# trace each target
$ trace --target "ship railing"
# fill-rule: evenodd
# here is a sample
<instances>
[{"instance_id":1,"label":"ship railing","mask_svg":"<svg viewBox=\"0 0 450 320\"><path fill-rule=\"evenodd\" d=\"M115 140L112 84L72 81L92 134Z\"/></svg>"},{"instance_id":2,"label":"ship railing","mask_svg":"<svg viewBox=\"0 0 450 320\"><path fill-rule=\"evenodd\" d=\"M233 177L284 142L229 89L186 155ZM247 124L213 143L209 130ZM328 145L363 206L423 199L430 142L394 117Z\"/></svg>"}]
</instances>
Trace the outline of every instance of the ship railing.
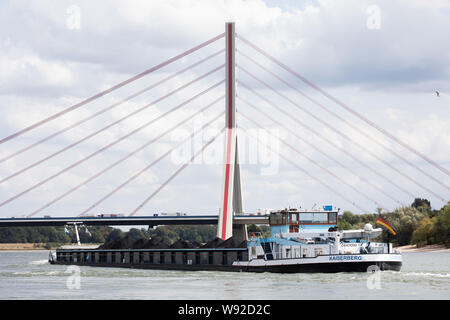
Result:
<instances>
[{"instance_id":1,"label":"ship railing","mask_svg":"<svg viewBox=\"0 0 450 320\"><path fill-rule=\"evenodd\" d=\"M264 256L264 260L272 260L267 258L270 254L275 260L282 260L295 259L299 259L303 257L299 254L300 255L294 255L287 257L283 257L283 255L282 251L272 251L272 253L265 253Z\"/></svg>"}]
</instances>

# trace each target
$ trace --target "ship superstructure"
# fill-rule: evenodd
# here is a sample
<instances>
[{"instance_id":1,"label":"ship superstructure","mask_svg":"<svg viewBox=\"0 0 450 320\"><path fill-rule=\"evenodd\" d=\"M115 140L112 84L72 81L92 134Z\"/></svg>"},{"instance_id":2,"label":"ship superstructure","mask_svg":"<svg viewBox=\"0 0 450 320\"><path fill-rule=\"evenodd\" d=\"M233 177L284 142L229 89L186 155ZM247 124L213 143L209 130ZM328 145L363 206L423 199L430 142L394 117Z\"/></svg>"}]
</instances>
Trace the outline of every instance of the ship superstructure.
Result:
<instances>
[{"instance_id":1,"label":"ship superstructure","mask_svg":"<svg viewBox=\"0 0 450 320\"><path fill-rule=\"evenodd\" d=\"M400 270L402 262L401 255L393 250L391 243L374 242L373 240L381 235L382 229L378 228L374 229L371 224L366 224L363 230L338 230L338 211L327 205L320 209L312 210L287 209L270 212L269 219L271 237L265 237L255 234L251 234L248 243L248 252L249 262L235 262L236 265L245 266L250 271L295 272L330 272L353 271L366 271L371 266L375 266L380 270Z\"/></svg>"}]
</instances>

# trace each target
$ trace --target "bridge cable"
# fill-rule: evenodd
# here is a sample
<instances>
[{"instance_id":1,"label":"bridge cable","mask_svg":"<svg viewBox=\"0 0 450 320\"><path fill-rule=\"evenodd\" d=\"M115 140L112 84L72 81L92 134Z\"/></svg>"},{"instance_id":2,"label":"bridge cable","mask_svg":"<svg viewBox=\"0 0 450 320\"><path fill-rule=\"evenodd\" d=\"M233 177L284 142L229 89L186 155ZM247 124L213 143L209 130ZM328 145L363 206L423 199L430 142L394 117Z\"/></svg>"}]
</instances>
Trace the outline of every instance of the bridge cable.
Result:
<instances>
[{"instance_id":1,"label":"bridge cable","mask_svg":"<svg viewBox=\"0 0 450 320\"><path fill-rule=\"evenodd\" d=\"M0 184L5 182L18 175L33 168L38 165L64 152L89 139L112 127L137 114L143 111L180 91L202 79L222 69L223 69L224 65L222 65L212 70L181 86L165 95L157 99L134 111L123 117L100 129L71 144L48 156L31 164L0 180Z\"/></svg>"},{"instance_id":2,"label":"bridge cable","mask_svg":"<svg viewBox=\"0 0 450 320\"><path fill-rule=\"evenodd\" d=\"M129 96L124 99L109 106L79 121L44 138L3 158L0 159L0 163L10 159L41 144L53 138L78 126L106 112L111 110L128 101L160 85L201 64L226 51L223 49L205 58L200 60L193 64L149 86Z\"/></svg>"},{"instance_id":3,"label":"bridge cable","mask_svg":"<svg viewBox=\"0 0 450 320\"><path fill-rule=\"evenodd\" d=\"M281 93L277 90L262 80L253 75L253 74L242 67L237 65L237 68L247 74L254 79L265 86L278 95L282 97L301 110L324 125L329 129L341 136L345 138L360 148L367 153L371 155L378 160L382 162L387 166L401 175L421 188L425 190L439 199L444 202L446 201L443 197L439 195L414 179L393 166L388 162L384 160L377 155L373 152L363 146L347 135L329 125L325 121L313 114L309 111L285 95Z\"/></svg>"},{"instance_id":4,"label":"bridge cable","mask_svg":"<svg viewBox=\"0 0 450 320\"><path fill-rule=\"evenodd\" d=\"M49 181L75 167L109 148L132 135L141 130L172 112L180 108L186 104L201 96L225 82L226 81L222 80L205 90L191 98L178 105L174 108L161 115L154 119L149 121L125 135L94 152L80 160L61 170L57 173L30 187L24 191L0 203L0 207L1 207L14 200L33 190Z\"/></svg>"},{"instance_id":5,"label":"bridge cable","mask_svg":"<svg viewBox=\"0 0 450 320\"><path fill-rule=\"evenodd\" d=\"M155 196L170 182L182 171L201 153L219 136L225 131L225 126L218 134L211 139L196 153L191 157L189 161L184 164L174 173L157 189L149 196L137 207L129 214L129 216L133 216L135 214L144 206ZM219 116L221 116L225 113L223 113Z\"/></svg>"},{"instance_id":6,"label":"bridge cable","mask_svg":"<svg viewBox=\"0 0 450 320\"><path fill-rule=\"evenodd\" d=\"M364 209L353 201L338 191L332 188L327 184L318 178L312 175L306 170L301 167L296 163L291 160L290 158L285 156L279 152L276 154L278 155L286 161L288 162L302 172L325 187L333 193L339 196L349 203L363 212L371 212L368 210ZM247 131L250 131L244 128L240 127L242 131L246 133L249 136L257 140L257 142L263 145L270 150L272 150L270 146L262 142L259 138L254 136Z\"/></svg>"},{"instance_id":7,"label":"bridge cable","mask_svg":"<svg viewBox=\"0 0 450 320\"><path fill-rule=\"evenodd\" d=\"M347 182L331 171L325 167L321 165L321 164L297 149L287 142L280 138L278 140L292 150L299 154L303 157L308 160L321 169L329 174L342 183L346 185L362 196L368 200L372 202L378 207L387 211L387 209L385 208L376 201L360 190L359 190L354 186ZM250 122L260 129L265 129L255 121L251 119L241 112L238 114L243 117ZM270 137L274 135L267 131Z\"/></svg>"},{"instance_id":8,"label":"bridge cable","mask_svg":"<svg viewBox=\"0 0 450 320\"><path fill-rule=\"evenodd\" d=\"M447 175L450 176L450 171L440 165L420 152L418 151L408 144L402 141L385 130L358 112L336 98L318 86L313 83L290 68L270 55L260 48L241 36L237 35L237 38L241 40L246 44L263 55L267 58L281 67L299 79L331 100L377 130L383 134L404 147Z\"/></svg>"},{"instance_id":9,"label":"bridge cable","mask_svg":"<svg viewBox=\"0 0 450 320\"><path fill-rule=\"evenodd\" d=\"M338 114L317 101L309 96L299 89L283 79L278 75L262 65L252 58L239 50L235 50L242 56L249 60L263 70L270 74L281 82L321 108L346 124L354 130L365 137L371 140L386 150L393 154L397 157L429 178L442 186L448 190L450 190L450 187L445 184L441 181L419 167L388 146L387 146L365 132L359 129L354 125L344 118Z\"/></svg>"},{"instance_id":10,"label":"bridge cable","mask_svg":"<svg viewBox=\"0 0 450 320\"><path fill-rule=\"evenodd\" d=\"M99 200L79 214L81 217L94 208L131 182L160 161L182 145L188 141L191 141L195 134L195 132L188 137L167 151L162 155L144 168L128 179L121 184ZM202 126L201 130L211 125L211 124L222 116L223 116L224 112L221 113L208 122Z\"/></svg>"},{"instance_id":11,"label":"bridge cable","mask_svg":"<svg viewBox=\"0 0 450 320\"><path fill-rule=\"evenodd\" d=\"M239 96L238 99L262 114L266 117L271 120L278 125L289 132L297 138L318 152L334 162L351 173L359 179L363 180L366 183L395 202L402 206L406 206L381 188L375 184L366 179L351 169L346 166L341 162L337 159L328 153L323 151L319 148L301 136L281 122L272 117L262 110L258 108L250 102L243 98ZM252 119L248 121L253 121ZM241 112L241 114L245 117Z\"/></svg>"},{"instance_id":12,"label":"bridge cable","mask_svg":"<svg viewBox=\"0 0 450 320\"><path fill-rule=\"evenodd\" d=\"M114 91L149 74L182 58L224 37L225 33L223 33L190 49L165 61L130 78L114 86L78 103L55 114L42 120L35 123L23 129L0 140L0 145L14 138L57 118L82 106Z\"/></svg>"},{"instance_id":13,"label":"bridge cable","mask_svg":"<svg viewBox=\"0 0 450 320\"><path fill-rule=\"evenodd\" d=\"M90 177L79 184L46 204L38 209L27 215L27 217L31 217L45 209L77 190L81 187L87 184L118 165L149 146L150 145L156 142L161 138L179 127L199 114L205 111L220 101L224 99L225 96L222 96L207 105L187 118L183 120L178 123L154 138L145 143L128 154L108 166Z\"/></svg>"},{"instance_id":14,"label":"bridge cable","mask_svg":"<svg viewBox=\"0 0 450 320\"><path fill-rule=\"evenodd\" d=\"M241 81L237 80L238 84L248 90L279 111L284 114L291 119L329 144L338 150L342 152L352 159L365 167L375 174L381 177L406 194L413 198L417 197L416 196L393 181L380 172L374 169L366 164L358 158L352 155L352 154L318 132L298 119L298 118L294 117L290 114L266 98L252 89Z\"/></svg>"}]
</instances>

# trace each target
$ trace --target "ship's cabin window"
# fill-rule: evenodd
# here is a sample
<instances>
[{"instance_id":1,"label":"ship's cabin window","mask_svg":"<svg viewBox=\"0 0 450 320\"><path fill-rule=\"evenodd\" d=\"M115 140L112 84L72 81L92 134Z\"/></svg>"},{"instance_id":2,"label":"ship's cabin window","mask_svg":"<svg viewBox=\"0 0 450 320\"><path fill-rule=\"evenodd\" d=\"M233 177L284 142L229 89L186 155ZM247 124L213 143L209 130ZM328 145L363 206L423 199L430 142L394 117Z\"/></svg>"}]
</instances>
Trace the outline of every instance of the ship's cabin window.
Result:
<instances>
[{"instance_id":1,"label":"ship's cabin window","mask_svg":"<svg viewBox=\"0 0 450 320\"><path fill-rule=\"evenodd\" d=\"M337 213L335 212L332 212L328 213L328 219L329 223L333 224L337 223Z\"/></svg>"},{"instance_id":2,"label":"ship's cabin window","mask_svg":"<svg viewBox=\"0 0 450 320\"><path fill-rule=\"evenodd\" d=\"M278 212L274 213L271 213L269 219L271 221L269 221L271 225L280 225L287 224L286 217L287 217L286 213Z\"/></svg>"},{"instance_id":3,"label":"ship's cabin window","mask_svg":"<svg viewBox=\"0 0 450 320\"><path fill-rule=\"evenodd\" d=\"M272 212L269 217L270 225L292 225L315 224L337 224L337 212L292 212L282 211L280 212Z\"/></svg>"},{"instance_id":4,"label":"ship's cabin window","mask_svg":"<svg viewBox=\"0 0 450 320\"><path fill-rule=\"evenodd\" d=\"M298 224L298 213L290 213L290 218L291 224Z\"/></svg>"},{"instance_id":5,"label":"ship's cabin window","mask_svg":"<svg viewBox=\"0 0 450 320\"><path fill-rule=\"evenodd\" d=\"M313 221L313 213L300 213L300 222L303 223L312 223Z\"/></svg>"},{"instance_id":6,"label":"ship's cabin window","mask_svg":"<svg viewBox=\"0 0 450 320\"><path fill-rule=\"evenodd\" d=\"M328 213L324 212L316 212L312 213L311 212L307 213L300 213L300 223L328 223Z\"/></svg>"},{"instance_id":7,"label":"ship's cabin window","mask_svg":"<svg viewBox=\"0 0 450 320\"><path fill-rule=\"evenodd\" d=\"M327 223L328 221L328 213L325 213L321 212L319 213L314 213L313 216L313 222L318 223Z\"/></svg>"}]
</instances>

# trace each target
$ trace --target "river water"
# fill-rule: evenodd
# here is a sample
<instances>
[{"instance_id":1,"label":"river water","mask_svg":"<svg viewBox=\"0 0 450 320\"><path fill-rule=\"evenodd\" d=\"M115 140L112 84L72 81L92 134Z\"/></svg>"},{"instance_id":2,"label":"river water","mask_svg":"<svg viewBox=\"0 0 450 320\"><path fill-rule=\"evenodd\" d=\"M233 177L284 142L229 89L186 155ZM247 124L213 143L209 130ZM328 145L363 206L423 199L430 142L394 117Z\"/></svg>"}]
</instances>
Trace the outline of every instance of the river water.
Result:
<instances>
[{"instance_id":1,"label":"river water","mask_svg":"<svg viewBox=\"0 0 450 320\"><path fill-rule=\"evenodd\" d=\"M401 272L357 273L317 274L289 274L214 272L206 271L167 271L127 269L123 268L75 267L48 264L48 251L17 251L15 252L0 252L0 299L156 299L185 300L198 299L202 300L219 299L247 300L262 299L272 300L321 299L450 299L450 252L403 253L403 266Z\"/></svg>"}]
</instances>

